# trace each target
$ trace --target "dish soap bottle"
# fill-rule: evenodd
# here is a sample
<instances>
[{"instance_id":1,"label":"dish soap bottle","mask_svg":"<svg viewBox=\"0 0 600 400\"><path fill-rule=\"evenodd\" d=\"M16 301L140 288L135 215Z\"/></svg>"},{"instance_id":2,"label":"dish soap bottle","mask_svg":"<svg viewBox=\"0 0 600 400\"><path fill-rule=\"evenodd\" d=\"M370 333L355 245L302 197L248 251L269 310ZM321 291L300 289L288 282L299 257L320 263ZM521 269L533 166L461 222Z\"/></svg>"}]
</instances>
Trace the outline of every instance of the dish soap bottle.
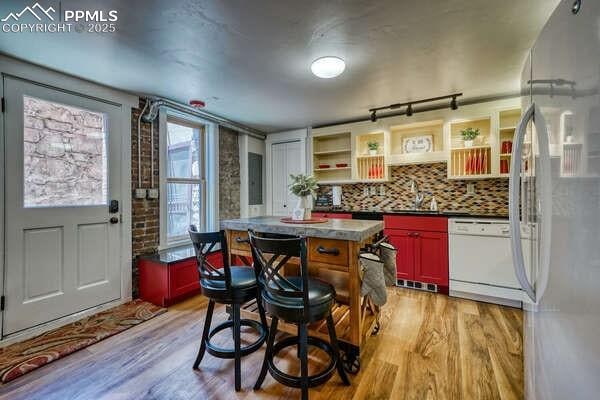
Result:
<instances>
[{"instance_id":1,"label":"dish soap bottle","mask_svg":"<svg viewBox=\"0 0 600 400\"><path fill-rule=\"evenodd\" d=\"M432 196L431 199L430 206L430 210L433 211L438 211L438 207L437 202L435 196Z\"/></svg>"}]
</instances>

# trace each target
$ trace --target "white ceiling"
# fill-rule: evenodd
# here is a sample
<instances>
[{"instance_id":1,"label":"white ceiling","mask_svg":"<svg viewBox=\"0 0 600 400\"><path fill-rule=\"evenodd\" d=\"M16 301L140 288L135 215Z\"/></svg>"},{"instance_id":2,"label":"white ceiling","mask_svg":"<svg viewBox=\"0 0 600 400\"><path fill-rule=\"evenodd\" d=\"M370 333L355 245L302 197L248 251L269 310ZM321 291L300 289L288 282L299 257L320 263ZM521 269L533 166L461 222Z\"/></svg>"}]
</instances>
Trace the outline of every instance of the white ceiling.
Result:
<instances>
[{"instance_id":1,"label":"white ceiling","mask_svg":"<svg viewBox=\"0 0 600 400\"><path fill-rule=\"evenodd\" d=\"M205 100L209 111L268 132L366 116L370 107L448 94L459 90L468 98L518 91L521 68L528 50L559 0L387 0L383 1L351 0L324 1L320 0L224 0L120 1L62 0L62 9L118 9L117 33L100 35L88 33L9 34L0 32L0 52L121 89L167 97L186 103L191 97ZM347 66L343 76L330 80L319 79L310 73L310 62L325 54L344 58ZM0 17L36 2L3 0L0 4ZM43 6L54 5L59 1L39 1Z\"/></svg>"}]
</instances>

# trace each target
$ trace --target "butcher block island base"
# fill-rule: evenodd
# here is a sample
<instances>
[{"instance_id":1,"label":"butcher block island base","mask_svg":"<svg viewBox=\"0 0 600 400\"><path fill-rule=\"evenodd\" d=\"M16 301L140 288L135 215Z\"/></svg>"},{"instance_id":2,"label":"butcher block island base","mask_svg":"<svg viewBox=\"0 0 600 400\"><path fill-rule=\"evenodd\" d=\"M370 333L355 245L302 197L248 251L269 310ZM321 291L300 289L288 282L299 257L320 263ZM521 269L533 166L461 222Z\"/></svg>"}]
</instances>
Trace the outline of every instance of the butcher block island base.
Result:
<instances>
[{"instance_id":1,"label":"butcher block island base","mask_svg":"<svg viewBox=\"0 0 600 400\"><path fill-rule=\"evenodd\" d=\"M358 357L366 339L370 336L376 322L376 315L373 308L360 295L360 281L358 256L361 249L374 242L383 229L383 222L377 221L331 219L324 223L314 224L292 225L280 221L280 217L266 217L226 220L221 222L221 228L226 231L230 261L241 261L247 265L251 265L252 256L248 236L249 229L259 233L282 234L307 237L307 245L309 274L335 286L337 303L332 311L338 337L345 354L348 365L355 365L351 370L357 370L359 366ZM242 316L258 320L257 305L254 301L242 306ZM310 334L328 340L326 324L320 322L311 326ZM284 275L298 275L298 260L292 259L284 268ZM280 322L278 329L296 336L298 330L295 325Z\"/></svg>"}]
</instances>

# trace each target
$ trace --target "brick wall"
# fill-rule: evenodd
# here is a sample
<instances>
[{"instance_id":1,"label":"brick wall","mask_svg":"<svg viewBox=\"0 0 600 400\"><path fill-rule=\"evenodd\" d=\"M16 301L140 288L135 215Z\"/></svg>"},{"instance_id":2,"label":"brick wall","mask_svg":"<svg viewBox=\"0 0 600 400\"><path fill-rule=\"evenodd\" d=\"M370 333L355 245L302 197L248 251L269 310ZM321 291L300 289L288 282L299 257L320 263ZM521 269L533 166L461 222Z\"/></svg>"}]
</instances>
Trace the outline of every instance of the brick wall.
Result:
<instances>
[{"instance_id":1,"label":"brick wall","mask_svg":"<svg viewBox=\"0 0 600 400\"><path fill-rule=\"evenodd\" d=\"M143 254L147 254L156 251L159 243L159 199L137 199L132 195L132 248L134 257ZM141 127L141 164L142 188L149 188L151 184L151 147L150 124L142 122ZM138 144L137 123L141 109L132 109L132 160L131 183L132 193L138 188ZM158 127L155 123L154 130L154 145L155 157L154 161L155 187L158 188L159 182L159 170L158 172L159 161L158 157L159 145Z\"/></svg>"},{"instance_id":2,"label":"brick wall","mask_svg":"<svg viewBox=\"0 0 600 400\"><path fill-rule=\"evenodd\" d=\"M219 205L220 219L240 218L240 167L238 137L237 132L224 127L220 127L219 144L220 151L219 158Z\"/></svg>"},{"instance_id":3,"label":"brick wall","mask_svg":"<svg viewBox=\"0 0 600 400\"><path fill-rule=\"evenodd\" d=\"M239 217L240 199L240 172L238 138L237 132L221 127L219 145L219 183L220 189L219 198L221 218L232 218ZM159 245L159 200L137 199L132 194L132 251L134 259L133 266L133 298L138 296L138 272L136 260L138 256L156 252ZM150 124L142 122L141 127L141 145L142 187L149 188L151 181L151 147ZM140 109L132 109L132 179L131 186L133 194L138 185L138 160L137 121L144 101L140 101ZM155 155L154 162L155 188L159 187L159 146L158 123L154 125L154 141Z\"/></svg>"}]
</instances>

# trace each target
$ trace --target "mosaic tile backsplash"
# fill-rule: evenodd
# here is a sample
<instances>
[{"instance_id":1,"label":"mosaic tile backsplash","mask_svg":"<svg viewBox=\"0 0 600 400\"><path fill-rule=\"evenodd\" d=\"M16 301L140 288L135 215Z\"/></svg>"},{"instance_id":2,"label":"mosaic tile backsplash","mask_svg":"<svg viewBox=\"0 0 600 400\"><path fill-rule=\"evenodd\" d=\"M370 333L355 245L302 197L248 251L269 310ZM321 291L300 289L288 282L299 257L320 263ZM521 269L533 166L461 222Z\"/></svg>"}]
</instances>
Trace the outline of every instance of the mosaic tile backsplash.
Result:
<instances>
[{"instance_id":1,"label":"mosaic tile backsplash","mask_svg":"<svg viewBox=\"0 0 600 400\"><path fill-rule=\"evenodd\" d=\"M389 182L381 183L363 183L342 185L343 198L342 203L343 208L354 211L365 210L387 211L394 209L411 209L414 201L414 194L410 192L410 183L412 178L418 183L420 191L425 193L422 209L429 209L431 195L435 196L439 210L466 211L475 214L487 214L503 216L508 215L508 179L490 179L470 181L447 180L447 163L434 163L391 167ZM475 183L475 194L467 194L467 183ZM319 188L319 193L327 193L331 191L331 186L324 185ZM385 192L384 196L380 195L380 188L382 184ZM375 188L376 194L371 194L371 188ZM365 188L369 189L369 194L365 195Z\"/></svg>"}]
</instances>

